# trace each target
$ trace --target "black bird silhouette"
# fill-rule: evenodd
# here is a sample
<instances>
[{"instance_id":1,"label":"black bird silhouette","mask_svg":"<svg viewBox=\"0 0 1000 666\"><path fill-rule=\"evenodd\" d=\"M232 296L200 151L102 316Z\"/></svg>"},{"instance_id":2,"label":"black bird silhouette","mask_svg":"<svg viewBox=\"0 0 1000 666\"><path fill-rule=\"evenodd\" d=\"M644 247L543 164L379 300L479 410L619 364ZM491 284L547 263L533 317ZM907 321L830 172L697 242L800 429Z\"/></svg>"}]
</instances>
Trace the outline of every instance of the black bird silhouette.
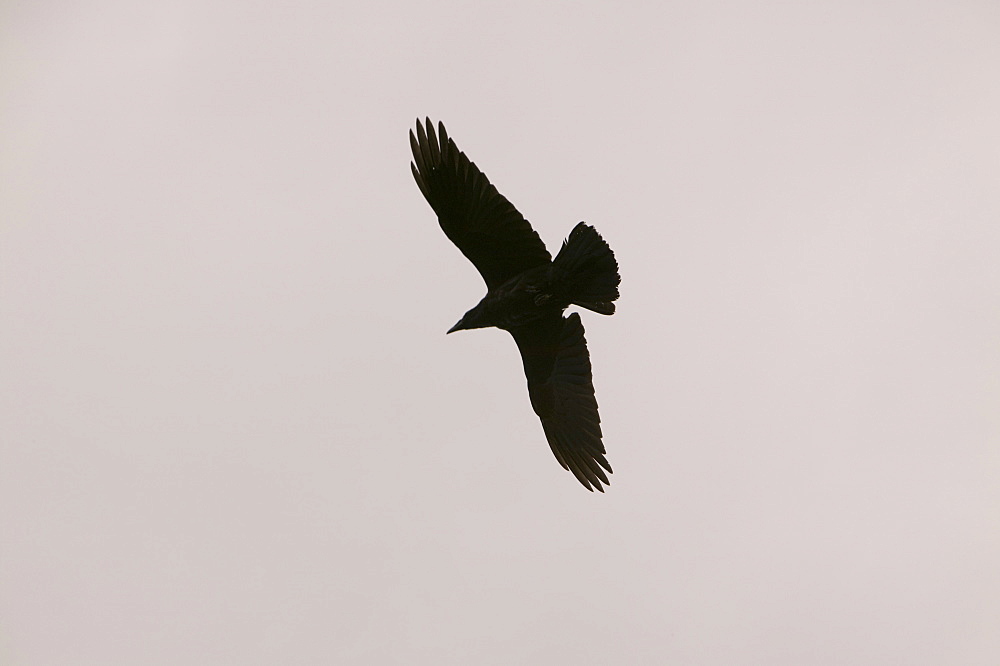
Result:
<instances>
[{"instance_id":1,"label":"black bird silhouette","mask_svg":"<svg viewBox=\"0 0 1000 666\"><path fill-rule=\"evenodd\" d=\"M571 303L604 315L614 314L620 279L614 254L595 229L580 221L567 237L554 261L529 223L452 141L441 122L436 135L429 117L424 128L419 121L409 135L414 161L410 166L417 185L436 214L444 233L480 271L489 292L447 332L495 326L511 333L521 353L531 405L539 418L555 459L588 489L602 491L612 470L606 458L583 326L577 313L564 317L563 312Z\"/></svg>"}]
</instances>

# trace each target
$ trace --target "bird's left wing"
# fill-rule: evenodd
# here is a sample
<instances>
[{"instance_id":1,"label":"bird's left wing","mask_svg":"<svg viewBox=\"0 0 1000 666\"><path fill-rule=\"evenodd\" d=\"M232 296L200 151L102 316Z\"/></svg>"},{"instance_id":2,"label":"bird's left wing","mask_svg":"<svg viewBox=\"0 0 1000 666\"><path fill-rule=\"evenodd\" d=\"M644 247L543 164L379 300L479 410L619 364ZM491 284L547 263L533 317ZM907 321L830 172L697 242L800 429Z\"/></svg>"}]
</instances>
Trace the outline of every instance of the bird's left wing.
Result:
<instances>
[{"instance_id":1,"label":"bird's left wing","mask_svg":"<svg viewBox=\"0 0 1000 666\"><path fill-rule=\"evenodd\" d=\"M521 353L532 407L540 419L548 442L558 462L575 476L586 488L603 492L602 484L609 485L607 474L612 472L602 440L598 408L593 386L590 360L579 315L575 312L568 317L555 313L530 325L514 328L511 332Z\"/></svg>"},{"instance_id":2,"label":"bird's left wing","mask_svg":"<svg viewBox=\"0 0 1000 666\"><path fill-rule=\"evenodd\" d=\"M414 179L427 201L438 216L440 225L447 236L476 267L490 290L528 269L550 263L551 257L537 233L517 210L489 181L484 173L459 150L440 122L436 133L430 120L426 118L426 127L417 122L415 134L412 129L409 135L414 161L410 163Z\"/></svg>"}]
</instances>

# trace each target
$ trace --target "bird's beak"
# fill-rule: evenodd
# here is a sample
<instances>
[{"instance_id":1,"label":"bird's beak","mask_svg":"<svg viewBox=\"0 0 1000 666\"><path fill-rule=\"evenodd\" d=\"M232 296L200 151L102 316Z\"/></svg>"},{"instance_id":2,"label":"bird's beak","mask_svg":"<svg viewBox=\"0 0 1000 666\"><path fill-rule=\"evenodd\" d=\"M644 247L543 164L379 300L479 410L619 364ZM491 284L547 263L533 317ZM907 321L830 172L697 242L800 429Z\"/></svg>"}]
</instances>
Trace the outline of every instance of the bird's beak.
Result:
<instances>
[{"instance_id":1,"label":"bird's beak","mask_svg":"<svg viewBox=\"0 0 1000 666\"><path fill-rule=\"evenodd\" d=\"M461 320L448 330L446 334L449 334L459 330L465 330L464 322L464 318Z\"/></svg>"}]
</instances>

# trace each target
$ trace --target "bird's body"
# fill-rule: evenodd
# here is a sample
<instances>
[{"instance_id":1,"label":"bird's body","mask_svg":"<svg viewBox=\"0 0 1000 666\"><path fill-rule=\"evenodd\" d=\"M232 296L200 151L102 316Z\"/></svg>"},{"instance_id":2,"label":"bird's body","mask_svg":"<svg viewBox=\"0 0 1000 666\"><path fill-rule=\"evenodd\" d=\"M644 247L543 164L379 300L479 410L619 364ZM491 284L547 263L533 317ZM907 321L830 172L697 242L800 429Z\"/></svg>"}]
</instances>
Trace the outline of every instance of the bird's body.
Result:
<instances>
[{"instance_id":1,"label":"bird's body","mask_svg":"<svg viewBox=\"0 0 1000 666\"><path fill-rule=\"evenodd\" d=\"M579 314L563 317L563 310L572 303L607 316L614 313L620 279L613 252L593 228L581 222L573 229L554 261L531 226L448 137L442 123L436 136L429 118L424 128L418 120L416 135L409 133L414 160L410 167L419 188L438 216L441 228L482 274L488 289L486 296L448 332L494 326L512 333L521 354L532 407L540 418L551 449L562 466L571 471L585 487L602 491L612 469L606 460L588 353Z\"/></svg>"},{"instance_id":2,"label":"bird's body","mask_svg":"<svg viewBox=\"0 0 1000 666\"><path fill-rule=\"evenodd\" d=\"M480 302L453 330L489 327L496 327L508 331L530 323L553 312L561 312L569 303L560 304L554 299L551 271L548 266L541 266L529 270L514 277L503 284L489 291Z\"/></svg>"}]
</instances>

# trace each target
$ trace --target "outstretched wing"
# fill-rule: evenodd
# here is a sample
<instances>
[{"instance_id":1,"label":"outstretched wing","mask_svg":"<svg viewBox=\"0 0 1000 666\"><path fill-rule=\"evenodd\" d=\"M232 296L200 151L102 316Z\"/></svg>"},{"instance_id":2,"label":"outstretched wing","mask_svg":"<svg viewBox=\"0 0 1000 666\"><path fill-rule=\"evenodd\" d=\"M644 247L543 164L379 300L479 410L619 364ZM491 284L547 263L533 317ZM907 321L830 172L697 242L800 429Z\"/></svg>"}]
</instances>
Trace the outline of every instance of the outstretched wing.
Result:
<instances>
[{"instance_id":1,"label":"outstretched wing","mask_svg":"<svg viewBox=\"0 0 1000 666\"><path fill-rule=\"evenodd\" d=\"M476 267L490 290L528 269L549 263L551 258L539 236L525 219L504 196L500 194L487 178L448 137L443 124L439 123L437 136L428 117L425 128L417 121L416 134L411 130L409 135L414 160L411 164L412 173L422 193L437 215L441 226L447 236Z\"/></svg>"},{"instance_id":2,"label":"outstretched wing","mask_svg":"<svg viewBox=\"0 0 1000 666\"><path fill-rule=\"evenodd\" d=\"M590 359L579 314L573 313L567 318L554 314L530 325L510 330L521 352L532 407L540 419L549 445L562 467L572 472L585 487L603 492L602 484L609 485L607 474L613 472L606 458L592 378Z\"/></svg>"}]
</instances>

